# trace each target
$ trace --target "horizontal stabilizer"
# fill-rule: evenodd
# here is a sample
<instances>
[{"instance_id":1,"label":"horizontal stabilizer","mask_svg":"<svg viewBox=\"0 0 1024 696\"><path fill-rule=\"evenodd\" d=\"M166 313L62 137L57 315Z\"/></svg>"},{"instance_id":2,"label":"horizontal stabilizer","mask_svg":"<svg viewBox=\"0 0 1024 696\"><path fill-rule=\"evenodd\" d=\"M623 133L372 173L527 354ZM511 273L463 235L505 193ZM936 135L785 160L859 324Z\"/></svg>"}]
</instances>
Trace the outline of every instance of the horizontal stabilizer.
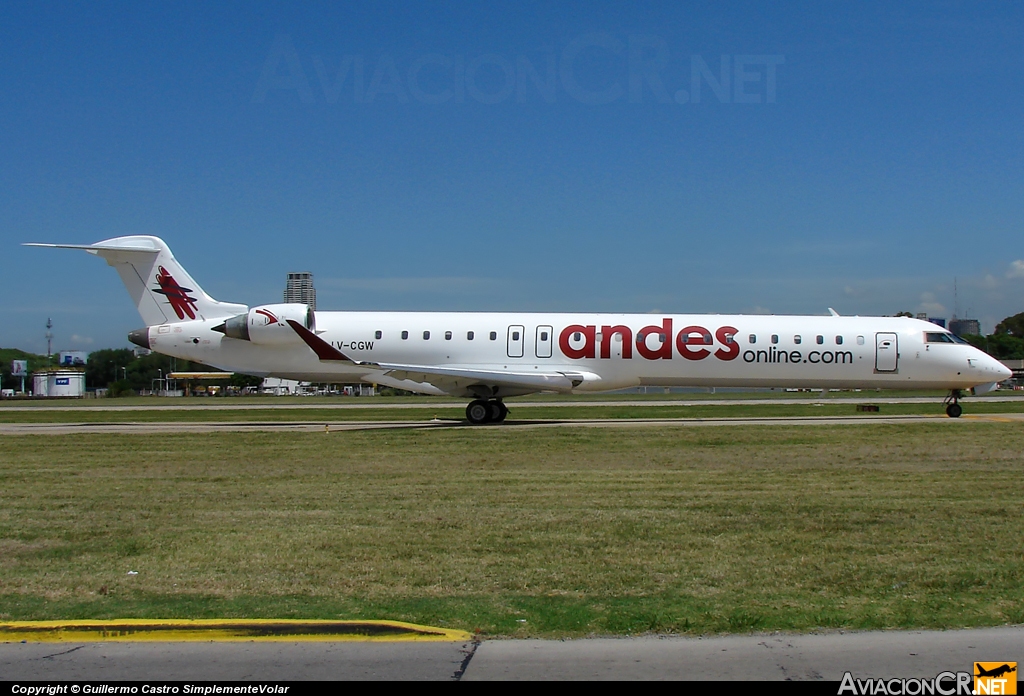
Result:
<instances>
[{"instance_id":1,"label":"horizontal stabilizer","mask_svg":"<svg viewBox=\"0 0 1024 696\"><path fill-rule=\"evenodd\" d=\"M83 250L104 259L117 270L146 326L235 316L249 309L244 305L217 301L205 293L177 261L164 241L154 236L135 235L108 239L92 244L71 244L29 243L24 246Z\"/></svg>"},{"instance_id":2,"label":"horizontal stabilizer","mask_svg":"<svg viewBox=\"0 0 1024 696\"><path fill-rule=\"evenodd\" d=\"M84 245L66 244L36 243L24 243L22 246L50 248L75 249L85 250L94 253L102 251L131 252L137 252L157 254L161 251L160 249L146 246L124 246L104 244L101 243Z\"/></svg>"}]
</instances>

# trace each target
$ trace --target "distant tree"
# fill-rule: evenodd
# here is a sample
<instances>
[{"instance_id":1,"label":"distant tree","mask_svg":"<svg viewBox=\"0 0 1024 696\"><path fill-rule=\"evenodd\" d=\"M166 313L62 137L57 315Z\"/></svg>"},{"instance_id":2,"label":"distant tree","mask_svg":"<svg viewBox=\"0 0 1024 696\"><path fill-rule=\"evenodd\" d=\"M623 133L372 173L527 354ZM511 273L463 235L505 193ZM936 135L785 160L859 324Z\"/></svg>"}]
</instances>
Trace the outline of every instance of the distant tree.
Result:
<instances>
[{"instance_id":1,"label":"distant tree","mask_svg":"<svg viewBox=\"0 0 1024 696\"><path fill-rule=\"evenodd\" d=\"M986 347L984 348L989 354L998 359L1013 359L1015 360L1024 359L1024 339L1008 334L995 333L986 338Z\"/></svg>"},{"instance_id":2,"label":"distant tree","mask_svg":"<svg viewBox=\"0 0 1024 696\"><path fill-rule=\"evenodd\" d=\"M1008 334L1020 338L1024 338L1024 311L1015 315L1006 318L996 325L994 334Z\"/></svg>"},{"instance_id":3,"label":"distant tree","mask_svg":"<svg viewBox=\"0 0 1024 696\"><path fill-rule=\"evenodd\" d=\"M138 356L131 349L102 349L90 353L86 369L87 388L109 388L114 391L114 382L118 383L117 391L136 391L153 389L155 380L175 370L180 371L210 370L210 368L156 353Z\"/></svg>"},{"instance_id":4,"label":"distant tree","mask_svg":"<svg viewBox=\"0 0 1024 696\"><path fill-rule=\"evenodd\" d=\"M155 380L162 376L166 377L171 371L180 371L209 370L204 366L195 366L191 362L177 359L153 352L146 355L140 356L132 363L127 372L127 377L132 389L136 391L153 389Z\"/></svg>"},{"instance_id":5,"label":"distant tree","mask_svg":"<svg viewBox=\"0 0 1024 696\"><path fill-rule=\"evenodd\" d=\"M130 396L136 393L132 388L131 383L127 380L118 380L111 382L107 385L108 391L107 393L108 397L113 397Z\"/></svg>"},{"instance_id":6,"label":"distant tree","mask_svg":"<svg viewBox=\"0 0 1024 696\"><path fill-rule=\"evenodd\" d=\"M27 360L28 375L25 379L25 386L27 390L32 390L32 380L30 375L36 370L45 369L47 365L47 357L43 355L32 354L19 349L9 348L0 348L0 379L2 379L2 388L21 389L21 379L11 376L12 360ZM57 357L55 355L51 360L53 366L57 365Z\"/></svg>"},{"instance_id":7,"label":"distant tree","mask_svg":"<svg viewBox=\"0 0 1024 696\"><path fill-rule=\"evenodd\" d=\"M969 334L961 337L969 343L980 350L987 351L988 347L987 345L988 341L986 337L978 335Z\"/></svg>"},{"instance_id":8,"label":"distant tree","mask_svg":"<svg viewBox=\"0 0 1024 696\"><path fill-rule=\"evenodd\" d=\"M898 312L893 316L898 317L905 317L914 318L914 314L908 311L900 311L902 312Z\"/></svg>"},{"instance_id":9,"label":"distant tree","mask_svg":"<svg viewBox=\"0 0 1024 696\"><path fill-rule=\"evenodd\" d=\"M88 389L107 388L113 382L123 379L127 368L137 359L132 350L128 349L102 349L90 353L86 368L86 385Z\"/></svg>"}]
</instances>

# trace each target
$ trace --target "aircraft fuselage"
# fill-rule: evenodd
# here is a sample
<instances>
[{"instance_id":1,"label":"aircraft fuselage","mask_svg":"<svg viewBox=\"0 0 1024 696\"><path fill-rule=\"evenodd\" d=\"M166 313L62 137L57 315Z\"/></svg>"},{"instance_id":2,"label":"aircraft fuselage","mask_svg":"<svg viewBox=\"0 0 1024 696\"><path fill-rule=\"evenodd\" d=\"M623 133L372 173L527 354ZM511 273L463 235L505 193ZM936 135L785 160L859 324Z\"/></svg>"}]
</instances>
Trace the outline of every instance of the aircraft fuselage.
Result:
<instances>
[{"instance_id":1,"label":"aircraft fuselage","mask_svg":"<svg viewBox=\"0 0 1024 696\"><path fill-rule=\"evenodd\" d=\"M936 334L949 335L934 325L917 319L890 317L739 315L355 312L315 312L317 336L358 363L455 366L503 373L570 371L585 377L571 392L595 392L641 386L743 387L967 389L1006 378L1006 368L988 355L967 344L927 339ZM212 330L218 319L149 327L150 348L159 352L234 371L318 382L369 382L429 393L452 393L411 379L396 379L368 365L324 362L293 332L283 325L279 344L263 345L231 338ZM532 392L507 388L494 396ZM465 389L456 395L473 395Z\"/></svg>"}]
</instances>

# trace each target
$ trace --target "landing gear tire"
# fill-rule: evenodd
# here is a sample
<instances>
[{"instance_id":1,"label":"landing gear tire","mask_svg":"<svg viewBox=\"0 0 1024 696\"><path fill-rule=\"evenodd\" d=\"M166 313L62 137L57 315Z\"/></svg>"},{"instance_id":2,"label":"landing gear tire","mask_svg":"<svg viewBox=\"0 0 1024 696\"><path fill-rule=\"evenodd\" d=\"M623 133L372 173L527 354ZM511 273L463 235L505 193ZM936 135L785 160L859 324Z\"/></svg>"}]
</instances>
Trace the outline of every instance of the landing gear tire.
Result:
<instances>
[{"instance_id":1,"label":"landing gear tire","mask_svg":"<svg viewBox=\"0 0 1024 696\"><path fill-rule=\"evenodd\" d=\"M504 421L508 414L508 408L500 401L494 400L489 402L490 410L490 421L492 422L499 423Z\"/></svg>"},{"instance_id":2,"label":"landing gear tire","mask_svg":"<svg viewBox=\"0 0 1024 696\"><path fill-rule=\"evenodd\" d=\"M466 416L468 421L472 424L477 425L484 424L490 421L492 417L490 402L480 399L471 402L466 409Z\"/></svg>"},{"instance_id":3,"label":"landing gear tire","mask_svg":"<svg viewBox=\"0 0 1024 696\"><path fill-rule=\"evenodd\" d=\"M958 402L963 393L958 389L953 389L945 400L947 417L956 418L962 416L962 408Z\"/></svg>"}]
</instances>

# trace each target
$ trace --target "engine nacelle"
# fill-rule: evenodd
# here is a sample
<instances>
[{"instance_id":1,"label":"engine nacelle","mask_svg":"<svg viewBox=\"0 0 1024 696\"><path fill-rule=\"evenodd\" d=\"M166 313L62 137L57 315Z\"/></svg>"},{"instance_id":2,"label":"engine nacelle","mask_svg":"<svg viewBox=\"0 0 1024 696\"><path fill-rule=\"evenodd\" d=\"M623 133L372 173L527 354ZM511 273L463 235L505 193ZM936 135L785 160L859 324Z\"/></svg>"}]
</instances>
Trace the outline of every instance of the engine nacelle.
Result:
<instances>
[{"instance_id":1,"label":"engine nacelle","mask_svg":"<svg viewBox=\"0 0 1024 696\"><path fill-rule=\"evenodd\" d=\"M315 333L315 316L313 310L305 304L290 303L258 306L244 314L238 315L213 328L231 338L248 341L261 345L284 345L302 341L286 321L292 320Z\"/></svg>"}]
</instances>

